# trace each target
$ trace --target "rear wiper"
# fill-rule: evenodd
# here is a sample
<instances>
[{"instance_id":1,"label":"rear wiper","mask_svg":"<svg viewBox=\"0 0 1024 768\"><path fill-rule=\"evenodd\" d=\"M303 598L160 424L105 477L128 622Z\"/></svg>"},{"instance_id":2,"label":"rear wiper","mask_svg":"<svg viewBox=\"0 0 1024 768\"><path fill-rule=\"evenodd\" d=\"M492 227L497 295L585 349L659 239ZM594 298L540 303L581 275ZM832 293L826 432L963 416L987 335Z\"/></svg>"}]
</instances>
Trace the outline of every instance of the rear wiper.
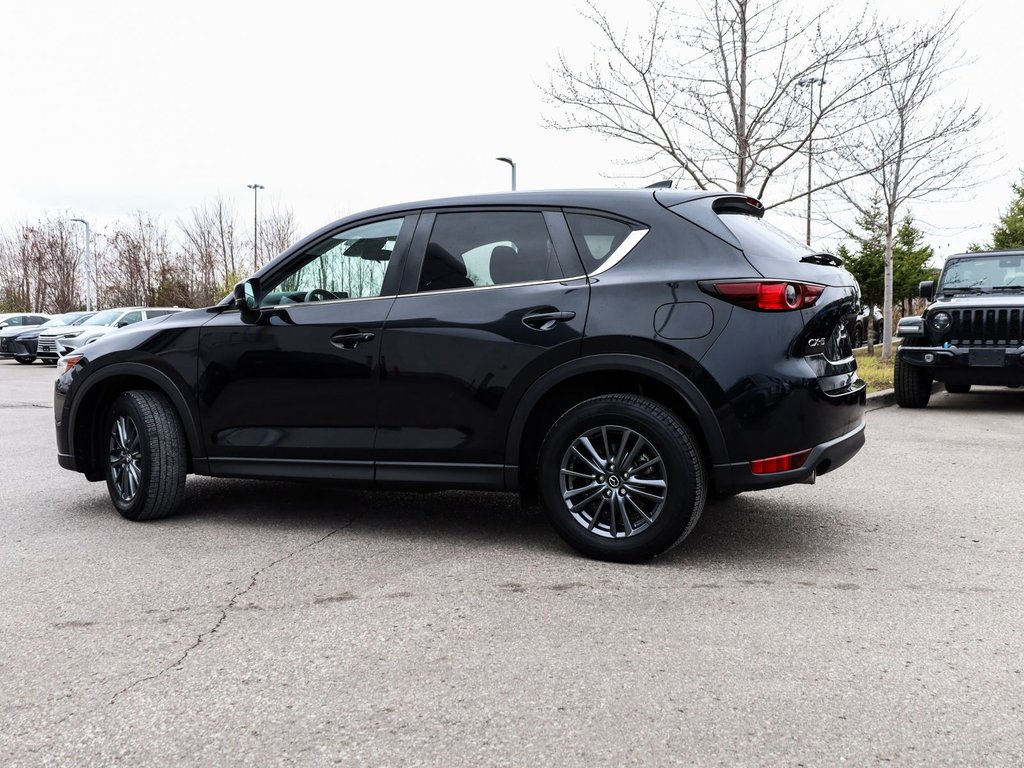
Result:
<instances>
[{"instance_id":1,"label":"rear wiper","mask_svg":"<svg viewBox=\"0 0 1024 768\"><path fill-rule=\"evenodd\" d=\"M841 267L844 263L841 259L833 255L826 253L815 253L803 257L799 260L804 263L812 263L829 266Z\"/></svg>"}]
</instances>

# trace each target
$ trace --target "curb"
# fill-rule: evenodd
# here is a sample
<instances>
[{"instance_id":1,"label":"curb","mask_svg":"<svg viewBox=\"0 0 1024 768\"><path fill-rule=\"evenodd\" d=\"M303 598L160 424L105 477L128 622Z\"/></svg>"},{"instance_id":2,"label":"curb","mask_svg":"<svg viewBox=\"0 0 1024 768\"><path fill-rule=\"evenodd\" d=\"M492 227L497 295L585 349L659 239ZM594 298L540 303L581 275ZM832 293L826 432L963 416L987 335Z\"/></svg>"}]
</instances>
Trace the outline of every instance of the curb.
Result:
<instances>
[{"instance_id":1,"label":"curb","mask_svg":"<svg viewBox=\"0 0 1024 768\"><path fill-rule=\"evenodd\" d=\"M895 389L889 389L867 394L865 412L868 412L895 405ZM934 394L942 389L942 384L939 382L932 382L932 394Z\"/></svg>"}]
</instances>

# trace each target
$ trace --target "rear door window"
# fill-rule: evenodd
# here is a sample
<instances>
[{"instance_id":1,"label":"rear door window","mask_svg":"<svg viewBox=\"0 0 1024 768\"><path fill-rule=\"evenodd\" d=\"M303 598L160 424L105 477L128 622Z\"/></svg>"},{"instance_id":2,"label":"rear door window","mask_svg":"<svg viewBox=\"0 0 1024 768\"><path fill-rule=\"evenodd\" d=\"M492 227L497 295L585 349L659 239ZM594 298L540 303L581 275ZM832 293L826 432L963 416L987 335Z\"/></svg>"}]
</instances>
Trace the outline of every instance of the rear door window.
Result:
<instances>
[{"instance_id":1,"label":"rear door window","mask_svg":"<svg viewBox=\"0 0 1024 768\"><path fill-rule=\"evenodd\" d=\"M418 286L419 292L547 281L564 277L542 211L469 211L437 214L426 249Z\"/></svg>"}]
</instances>

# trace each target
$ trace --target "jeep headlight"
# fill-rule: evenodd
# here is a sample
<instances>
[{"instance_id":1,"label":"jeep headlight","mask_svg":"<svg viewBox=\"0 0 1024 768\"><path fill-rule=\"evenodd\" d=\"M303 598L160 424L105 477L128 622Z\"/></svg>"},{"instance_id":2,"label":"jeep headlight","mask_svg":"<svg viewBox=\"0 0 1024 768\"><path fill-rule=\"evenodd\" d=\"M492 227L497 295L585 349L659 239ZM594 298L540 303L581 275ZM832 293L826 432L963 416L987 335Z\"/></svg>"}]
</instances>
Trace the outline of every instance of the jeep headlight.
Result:
<instances>
[{"instance_id":1,"label":"jeep headlight","mask_svg":"<svg viewBox=\"0 0 1024 768\"><path fill-rule=\"evenodd\" d=\"M939 311L932 315L930 319L931 328L941 333L946 331L950 328L952 321L951 315L947 312L943 311Z\"/></svg>"}]
</instances>

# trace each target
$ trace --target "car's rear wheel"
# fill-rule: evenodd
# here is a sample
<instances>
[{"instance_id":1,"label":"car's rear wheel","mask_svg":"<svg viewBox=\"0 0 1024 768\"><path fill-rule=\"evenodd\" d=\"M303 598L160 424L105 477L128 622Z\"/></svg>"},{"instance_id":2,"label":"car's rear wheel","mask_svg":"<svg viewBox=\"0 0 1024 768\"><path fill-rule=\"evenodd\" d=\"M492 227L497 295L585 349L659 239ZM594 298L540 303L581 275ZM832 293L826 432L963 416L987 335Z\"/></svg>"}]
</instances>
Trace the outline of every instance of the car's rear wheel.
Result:
<instances>
[{"instance_id":1,"label":"car's rear wheel","mask_svg":"<svg viewBox=\"0 0 1024 768\"><path fill-rule=\"evenodd\" d=\"M894 386L897 405L906 408L921 408L926 407L930 399L932 384L932 378L925 369L906 362L897 354L894 370Z\"/></svg>"},{"instance_id":2,"label":"car's rear wheel","mask_svg":"<svg viewBox=\"0 0 1024 768\"><path fill-rule=\"evenodd\" d=\"M175 511L184 493L187 460L184 433L176 412L167 398L161 393L137 390L125 392L116 399L107 415L103 440L106 482L111 499L122 516L133 521L150 520L165 516Z\"/></svg>"},{"instance_id":3,"label":"car's rear wheel","mask_svg":"<svg viewBox=\"0 0 1024 768\"><path fill-rule=\"evenodd\" d=\"M542 508L556 530L568 544L589 557L620 562L639 562L669 550L691 531L704 508L707 490L706 468L697 440L676 415L655 401L634 395L618 394L592 398L568 410L550 429L541 447L538 480Z\"/></svg>"}]
</instances>

